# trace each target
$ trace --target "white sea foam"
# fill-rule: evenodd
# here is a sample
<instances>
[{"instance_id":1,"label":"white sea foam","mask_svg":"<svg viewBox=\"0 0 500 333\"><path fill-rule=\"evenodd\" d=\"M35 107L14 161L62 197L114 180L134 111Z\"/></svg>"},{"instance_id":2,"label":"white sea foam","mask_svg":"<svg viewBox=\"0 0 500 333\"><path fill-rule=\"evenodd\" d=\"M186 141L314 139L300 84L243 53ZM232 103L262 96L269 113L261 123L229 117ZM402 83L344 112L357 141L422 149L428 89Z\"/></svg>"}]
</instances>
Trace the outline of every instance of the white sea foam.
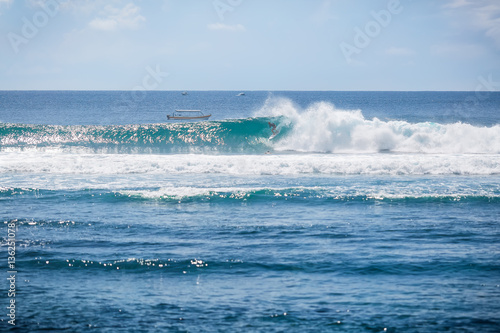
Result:
<instances>
[{"instance_id":1,"label":"white sea foam","mask_svg":"<svg viewBox=\"0 0 500 333\"><path fill-rule=\"evenodd\" d=\"M392 183L384 186L366 184L362 187L326 186L303 186L294 188L272 187L247 188L237 187L206 188L200 187L163 187L159 189L152 189L117 191L122 195L139 198L160 200L165 199L183 200L199 197L243 200L259 192L264 192L268 196L289 199L297 198L308 199L312 198L323 199L349 200L356 198L363 200L406 199L432 198L436 199L443 198L459 201L463 198L474 197L500 198L500 192L492 188L488 189L474 188L462 185L459 190L454 186L436 186L432 184L418 184L417 188L410 188L401 183L396 184Z\"/></svg>"},{"instance_id":2,"label":"white sea foam","mask_svg":"<svg viewBox=\"0 0 500 333\"><path fill-rule=\"evenodd\" d=\"M246 194L259 189L250 189L230 187L208 187L210 188L191 186L170 186L157 189L132 190L120 191L121 194L134 197L138 197L150 199L160 199L165 198L176 199L180 199L199 196L206 196L215 195L224 196L225 193L234 197L241 197L246 195Z\"/></svg>"},{"instance_id":3,"label":"white sea foam","mask_svg":"<svg viewBox=\"0 0 500 333\"><path fill-rule=\"evenodd\" d=\"M59 152L0 152L0 174L11 173L88 174L102 175L125 174L215 174L242 175L301 175L305 174L326 175L434 175L485 175L500 174L500 154L494 154L318 154L281 154L259 155L202 155L198 154L174 155L110 154L78 154Z\"/></svg>"},{"instance_id":4,"label":"white sea foam","mask_svg":"<svg viewBox=\"0 0 500 333\"><path fill-rule=\"evenodd\" d=\"M464 123L440 124L431 122L411 123L404 121L383 121L377 118L366 119L360 110L340 110L330 103L324 102L314 103L303 111L289 100L281 98L272 98L267 101L262 109L257 112L255 116L263 116L284 117L284 123L280 126L292 126L291 132L278 138L273 147L277 150L286 151L337 153L361 153L385 151L411 153L427 153L450 154L470 153L483 154L500 154L500 125L489 127L479 127Z\"/></svg>"}]
</instances>

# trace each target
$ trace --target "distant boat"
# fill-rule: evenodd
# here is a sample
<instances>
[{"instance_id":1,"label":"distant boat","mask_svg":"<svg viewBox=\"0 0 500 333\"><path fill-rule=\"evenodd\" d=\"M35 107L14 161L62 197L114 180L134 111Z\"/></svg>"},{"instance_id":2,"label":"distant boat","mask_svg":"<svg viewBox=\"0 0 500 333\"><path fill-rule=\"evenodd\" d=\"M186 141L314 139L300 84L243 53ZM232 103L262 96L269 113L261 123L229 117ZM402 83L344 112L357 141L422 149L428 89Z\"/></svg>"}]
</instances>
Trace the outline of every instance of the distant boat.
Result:
<instances>
[{"instance_id":1,"label":"distant boat","mask_svg":"<svg viewBox=\"0 0 500 333\"><path fill-rule=\"evenodd\" d=\"M167 119L170 120L207 120L210 116L211 118L211 114L207 115L205 115L200 111L202 110L175 110L175 112L171 115L167 115Z\"/></svg>"},{"instance_id":2,"label":"distant boat","mask_svg":"<svg viewBox=\"0 0 500 333\"><path fill-rule=\"evenodd\" d=\"M240 92L237 96L245 96L245 93L244 92Z\"/></svg>"},{"instance_id":3,"label":"distant boat","mask_svg":"<svg viewBox=\"0 0 500 333\"><path fill-rule=\"evenodd\" d=\"M182 91L182 95L188 95L188 92L184 91L183 93Z\"/></svg>"}]
</instances>

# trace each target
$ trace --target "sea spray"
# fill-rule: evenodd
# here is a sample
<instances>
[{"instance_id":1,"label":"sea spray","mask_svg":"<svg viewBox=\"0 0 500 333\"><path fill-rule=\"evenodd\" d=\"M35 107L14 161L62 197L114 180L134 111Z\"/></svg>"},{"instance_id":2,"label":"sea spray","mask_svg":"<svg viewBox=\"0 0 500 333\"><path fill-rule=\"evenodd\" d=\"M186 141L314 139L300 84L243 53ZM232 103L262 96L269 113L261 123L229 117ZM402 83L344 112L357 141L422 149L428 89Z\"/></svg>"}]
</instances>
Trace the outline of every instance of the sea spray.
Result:
<instances>
[{"instance_id":1,"label":"sea spray","mask_svg":"<svg viewBox=\"0 0 500 333\"><path fill-rule=\"evenodd\" d=\"M430 122L412 123L401 120L390 120L384 121L377 118L366 119L363 115L361 110L345 110L337 109L333 104L325 102L314 103L304 110L297 106L292 101L282 98L267 99L262 109L257 112L258 116L280 117L284 118L283 122L292 128L286 136L282 136L273 147L277 150L282 151L317 152L328 153L368 153L381 152L461 154L459 153L496 154L500 153L500 125L489 127L479 127L464 123L442 124Z\"/></svg>"}]
</instances>

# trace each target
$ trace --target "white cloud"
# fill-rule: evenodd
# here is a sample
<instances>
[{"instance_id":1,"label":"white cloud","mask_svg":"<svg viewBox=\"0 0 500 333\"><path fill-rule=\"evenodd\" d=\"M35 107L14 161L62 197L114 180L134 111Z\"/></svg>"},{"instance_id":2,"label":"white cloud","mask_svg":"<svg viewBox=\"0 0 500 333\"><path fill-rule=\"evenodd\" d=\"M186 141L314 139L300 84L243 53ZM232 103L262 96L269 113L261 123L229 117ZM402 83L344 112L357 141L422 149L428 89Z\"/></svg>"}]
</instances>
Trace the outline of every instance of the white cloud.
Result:
<instances>
[{"instance_id":1,"label":"white cloud","mask_svg":"<svg viewBox=\"0 0 500 333\"><path fill-rule=\"evenodd\" d=\"M33 76L43 76L50 75L59 74L63 72L60 67L47 67L42 65L30 66L27 67L16 64L10 68L6 73L10 75Z\"/></svg>"},{"instance_id":2,"label":"white cloud","mask_svg":"<svg viewBox=\"0 0 500 333\"><path fill-rule=\"evenodd\" d=\"M221 23L214 23L208 25L208 29L213 30L217 30L236 31L243 31L247 30L245 28L242 24L230 25L225 24Z\"/></svg>"},{"instance_id":3,"label":"white cloud","mask_svg":"<svg viewBox=\"0 0 500 333\"><path fill-rule=\"evenodd\" d=\"M461 16L459 19L461 25L470 28L483 32L486 36L492 39L499 48L500 46L500 2L497 0L475 0L473 3L466 0L452 0L443 7L448 9L451 14Z\"/></svg>"},{"instance_id":4,"label":"white cloud","mask_svg":"<svg viewBox=\"0 0 500 333\"><path fill-rule=\"evenodd\" d=\"M60 2L60 7L73 12L78 15L85 15L83 16L89 15L103 7L105 3L101 1L97 0L91 1L75 0L70 1Z\"/></svg>"},{"instance_id":5,"label":"white cloud","mask_svg":"<svg viewBox=\"0 0 500 333\"><path fill-rule=\"evenodd\" d=\"M431 53L435 55L440 56L456 58L476 58L484 54L486 52L482 46L474 44L447 43L445 44L435 45L431 47Z\"/></svg>"},{"instance_id":6,"label":"white cloud","mask_svg":"<svg viewBox=\"0 0 500 333\"><path fill-rule=\"evenodd\" d=\"M397 47L391 47L387 49L386 49L385 53L388 55L395 56L410 56L415 54L415 51L409 48Z\"/></svg>"},{"instance_id":7,"label":"white cloud","mask_svg":"<svg viewBox=\"0 0 500 333\"><path fill-rule=\"evenodd\" d=\"M131 3L130 3L121 9L116 8L109 5L105 6L103 10L98 17L89 22L89 27L96 30L111 31L122 29L137 29L141 23L141 22L145 21L145 18L139 14L140 8Z\"/></svg>"},{"instance_id":8,"label":"white cloud","mask_svg":"<svg viewBox=\"0 0 500 333\"><path fill-rule=\"evenodd\" d=\"M337 18L338 17L333 14L332 4L333 6L333 0L323 0L323 2L319 5L314 13L313 12L312 18L313 22L322 24L331 20L336 20Z\"/></svg>"},{"instance_id":9,"label":"white cloud","mask_svg":"<svg viewBox=\"0 0 500 333\"><path fill-rule=\"evenodd\" d=\"M482 7L476 9L475 12L476 25L481 29L485 31L486 36L491 37L500 48L500 3L496 3L492 3Z\"/></svg>"},{"instance_id":10,"label":"white cloud","mask_svg":"<svg viewBox=\"0 0 500 333\"><path fill-rule=\"evenodd\" d=\"M453 0L443 6L446 8L457 8L470 5L472 4L466 0Z\"/></svg>"},{"instance_id":11,"label":"white cloud","mask_svg":"<svg viewBox=\"0 0 500 333\"><path fill-rule=\"evenodd\" d=\"M100 30L109 31L116 30L118 23L116 20L109 18L95 18L95 19L90 22L89 21L89 26L94 29L96 30Z\"/></svg>"}]
</instances>

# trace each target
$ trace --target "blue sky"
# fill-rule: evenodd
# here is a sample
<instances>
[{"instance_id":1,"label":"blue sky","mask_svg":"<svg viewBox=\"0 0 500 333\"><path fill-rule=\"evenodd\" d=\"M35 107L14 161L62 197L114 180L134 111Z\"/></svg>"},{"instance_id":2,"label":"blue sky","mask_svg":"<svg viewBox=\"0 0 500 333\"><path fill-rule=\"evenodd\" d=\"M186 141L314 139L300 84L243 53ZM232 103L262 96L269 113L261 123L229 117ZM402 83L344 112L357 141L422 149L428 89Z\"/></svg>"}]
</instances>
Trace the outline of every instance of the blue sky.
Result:
<instances>
[{"instance_id":1,"label":"blue sky","mask_svg":"<svg viewBox=\"0 0 500 333\"><path fill-rule=\"evenodd\" d=\"M265 0L167 0L163 1L101 0L0 0L0 90L130 90L139 89L162 90L490 90L500 90L500 1L496 0Z\"/></svg>"}]
</instances>

